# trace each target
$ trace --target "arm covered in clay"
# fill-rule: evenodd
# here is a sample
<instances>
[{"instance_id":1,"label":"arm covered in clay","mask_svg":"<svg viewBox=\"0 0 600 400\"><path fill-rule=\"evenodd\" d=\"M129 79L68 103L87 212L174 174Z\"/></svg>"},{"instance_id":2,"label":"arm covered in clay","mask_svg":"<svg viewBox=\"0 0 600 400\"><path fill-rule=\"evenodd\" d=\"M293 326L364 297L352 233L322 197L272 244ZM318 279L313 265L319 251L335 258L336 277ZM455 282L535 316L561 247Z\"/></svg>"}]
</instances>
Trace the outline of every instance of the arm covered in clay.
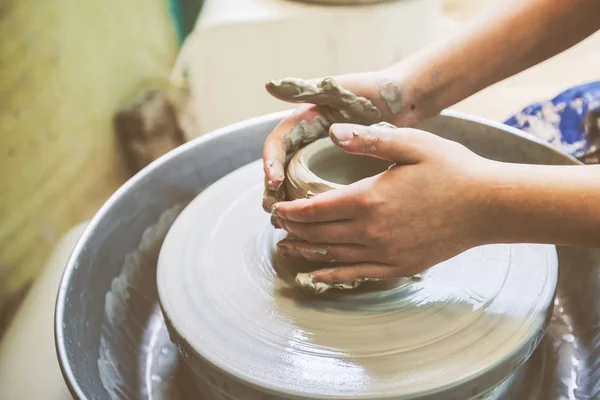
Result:
<instances>
[{"instance_id":1,"label":"arm covered in clay","mask_svg":"<svg viewBox=\"0 0 600 400\"><path fill-rule=\"evenodd\" d=\"M275 202L285 199L284 185L286 162L299 148L327 134L332 123L358 123L366 125L384 121L403 127L410 127L492 84L545 60L578 43L600 27L600 0L512 0L498 4L498 9L492 9L482 15L461 31L442 42L432 45L391 67L375 72L344 75L319 81L305 81L298 79L284 79L267 83L268 92L282 100L301 104L294 113L279 124L265 142L263 154L265 181L264 210L269 211Z\"/></svg>"}]
</instances>

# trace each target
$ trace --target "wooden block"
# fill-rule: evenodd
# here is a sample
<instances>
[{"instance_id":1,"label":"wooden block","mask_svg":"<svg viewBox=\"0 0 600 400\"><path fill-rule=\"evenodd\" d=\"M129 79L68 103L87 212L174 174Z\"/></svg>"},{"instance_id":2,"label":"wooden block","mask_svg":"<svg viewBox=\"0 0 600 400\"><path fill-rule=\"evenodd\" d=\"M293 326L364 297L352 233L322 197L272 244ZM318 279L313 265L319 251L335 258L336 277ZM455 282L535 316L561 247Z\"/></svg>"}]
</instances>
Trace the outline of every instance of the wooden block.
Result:
<instances>
[{"instance_id":1,"label":"wooden block","mask_svg":"<svg viewBox=\"0 0 600 400\"><path fill-rule=\"evenodd\" d=\"M116 133L127 163L132 173L137 172L161 156L185 142L183 133L177 121L175 107L163 91L151 90L144 93L128 106L118 112L114 118L114 129Z\"/></svg>"}]
</instances>

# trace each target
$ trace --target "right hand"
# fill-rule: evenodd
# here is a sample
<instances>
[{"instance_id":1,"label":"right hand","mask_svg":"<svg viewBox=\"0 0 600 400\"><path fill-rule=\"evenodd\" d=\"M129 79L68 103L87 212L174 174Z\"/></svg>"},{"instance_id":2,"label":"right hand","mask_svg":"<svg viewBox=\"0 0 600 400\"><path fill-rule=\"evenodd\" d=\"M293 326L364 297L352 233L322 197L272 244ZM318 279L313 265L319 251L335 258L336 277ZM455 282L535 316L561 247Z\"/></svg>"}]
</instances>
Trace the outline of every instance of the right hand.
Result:
<instances>
[{"instance_id":1,"label":"right hand","mask_svg":"<svg viewBox=\"0 0 600 400\"><path fill-rule=\"evenodd\" d=\"M340 86L358 96L368 99L381 113L379 120L367 121L358 119L351 116L343 116L329 105L321 104L317 98L314 104L301 104L294 112L279 123L265 141L263 149L263 161L265 176L265 188L263 198L263 209L270 213L274 204L286 198L284 186L285 170L288 161L300 148L320 138L328 136L330 126L335 123L351 123L372 124L383 121L391 123L397 126L411 127L417 124L420 119L417 112L411 106L410 93L394 83L398 89L401 97L400 106L391 111L386 101L382 98L382 82L390 83L395 80L390 71L384 71L343 75L334 78ZM272 81L266 84L267 91L276 98L286 101L296 103L304 101L282 92ZM321 79L316 79L308 82L316 85Z\"/></svg>"}]
</instances>

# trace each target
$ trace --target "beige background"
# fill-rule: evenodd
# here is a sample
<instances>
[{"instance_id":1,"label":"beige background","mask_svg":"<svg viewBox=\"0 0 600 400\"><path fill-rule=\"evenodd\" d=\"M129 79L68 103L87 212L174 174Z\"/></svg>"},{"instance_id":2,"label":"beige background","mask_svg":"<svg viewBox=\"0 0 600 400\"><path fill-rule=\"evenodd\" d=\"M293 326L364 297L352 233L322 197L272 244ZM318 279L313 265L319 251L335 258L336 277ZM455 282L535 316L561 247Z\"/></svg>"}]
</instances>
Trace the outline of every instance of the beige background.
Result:
<instances>
[{"instance_id":1,"label":"beige background","mask_svg":"<svg viewBox=\"0 0 600 400\"><path fill-rule=\"evenodd\" d=\"M0 327L1 329L3 303L37 273L63 233L76 224L89 218L107 198L127 177L123 172L112 131L111 115L145 85L162 85L169 73L177 51L177 45L167 8L167 2L162 0L95 0L77 1L55 0L0 0Z\"/></svg>"}]
</instances>

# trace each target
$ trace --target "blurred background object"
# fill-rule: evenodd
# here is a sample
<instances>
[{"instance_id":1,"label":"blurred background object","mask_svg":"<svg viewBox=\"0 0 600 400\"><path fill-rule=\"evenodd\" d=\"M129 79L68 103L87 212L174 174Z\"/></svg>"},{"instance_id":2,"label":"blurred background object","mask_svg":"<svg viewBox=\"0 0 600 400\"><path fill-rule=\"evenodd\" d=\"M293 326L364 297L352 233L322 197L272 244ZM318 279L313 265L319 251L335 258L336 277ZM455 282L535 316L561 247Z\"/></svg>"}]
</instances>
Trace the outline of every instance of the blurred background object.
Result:
<instances>
[{"instance_id":1,"label":"blurred background object","mask_svg":"<svg viewBox=\"0 0 600 400\"><path fill-rule=\"evenodd\" d=\"M600 81L595 81L571 88L546 101L536 103L528 106L514 116L504 122L508 125L513 126L526 132L577 158L581 161L588 164L599 164L600 148Z\"/></svg>"},{"instance_id":2,"label":"blurred background object","mask_svg":"<svg viewBox=\"0 0 600 400\"><path fill-rule=\"evenodd\" d=\"M54 324L54 299L64 267L72 250L87 224L83 222L67 232L58 243L15 316L0 345L0 399L55 400L66 400L71 397L61 374L55 352L53 328Z\"/></svg>"},{"instance_id":3,"label":"blurred background object","mask_svg":"<svg viewBox=\"0 0 600 400\"><path fill-rule=\"evenodd\" d=\"M114 129L126 162L131 173L134 174L155 160L169 151L184 143L183 134L177 121L176 106L165 92L157 90L148 90L136 98L133 102L117 112L114 118Z\"/></svg>"},{"instance_id":4,"label":"blurred background object","mask_svg":"<svg viewBox=\"0 0 600 400\"><path fill-rule=\"evenodd\" d=\"M267 80L291 76L309 78L380 69L399 61L439 37L445 22L442 13L442 0L409 0L380 2L371 5L351 6L335 6L285 0L206 0L195 28L185 41L174 71L172 82L188 90L190 96L187 113L191 123L185 124L184 131L188 139L241 120L266 113L295 107L272 98L263 88Z\"/></svg>"},{"instance_id":5,"label":"blurred background object","mask_svg":"<svg viewBox=\"0 0 600 400\"><path fill-rule=\"evenodd\" d=\"M178 40L191 28L190 15L195 20L200 1L133 0L124 2L116 0L93 0L78 2L59 0L38 1L24 0L5 0L0 3L0 156L0 277L0 333L6 325L24 289L35 276L63 233L76 224L90 218L98 208L129 175L118 152L112 126L112 115L141 91L151 88L164 88L178 50ZM182 13L185 6L196 12Z\"/></svg>"}]
</instances>

